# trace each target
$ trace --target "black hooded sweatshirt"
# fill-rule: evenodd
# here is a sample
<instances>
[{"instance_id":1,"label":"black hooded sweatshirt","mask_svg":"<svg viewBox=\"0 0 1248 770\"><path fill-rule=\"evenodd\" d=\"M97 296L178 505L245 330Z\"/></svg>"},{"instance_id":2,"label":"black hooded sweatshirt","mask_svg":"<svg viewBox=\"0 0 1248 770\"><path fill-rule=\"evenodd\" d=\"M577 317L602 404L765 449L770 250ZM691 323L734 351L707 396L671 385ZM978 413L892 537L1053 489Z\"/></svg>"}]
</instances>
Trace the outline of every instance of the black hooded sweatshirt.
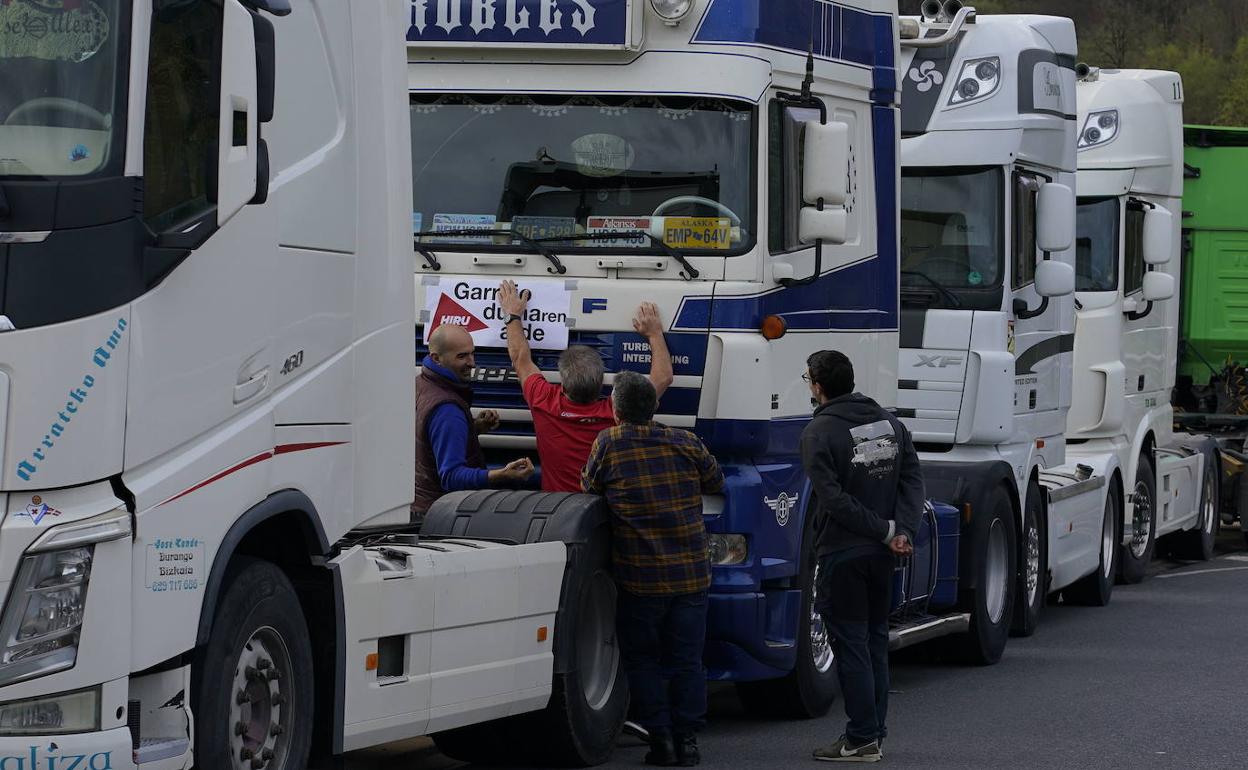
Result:
<instances>
[{"instance_id":1,"label":"black hooded sweatshirt","mask_svg":"<svg viewBox=\"0 0 1248 770\"><path fill-rule=\"evenodd\" d=\"M925 492L918 459L910 434L903 424L871 399L855 392L832 400L816 408L813 419L803 431L800 444L801 457L815 496L815 525L817 552L821 556L873 545L884 545L890 535L906 534L912 543L923 512Z\"/></svg>"}]
</instances>

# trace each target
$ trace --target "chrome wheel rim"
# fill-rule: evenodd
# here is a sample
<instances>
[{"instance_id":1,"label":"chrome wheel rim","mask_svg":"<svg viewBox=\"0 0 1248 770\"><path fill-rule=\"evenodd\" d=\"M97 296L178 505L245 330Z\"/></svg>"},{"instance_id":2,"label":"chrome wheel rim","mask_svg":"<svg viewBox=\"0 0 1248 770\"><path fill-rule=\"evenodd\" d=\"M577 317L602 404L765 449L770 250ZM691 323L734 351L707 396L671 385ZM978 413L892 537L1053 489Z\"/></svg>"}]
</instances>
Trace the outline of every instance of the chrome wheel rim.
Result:
<instances>
[{"instance_id":1,"label":"chrome wheel rim","mask_svg":"<svg viewBox=\"0 0 1248 770\"><path fill-rule=\"evenodd\" d=\"M999 519L995 519L990 526L985 557L985 569L988 585L985 594L986 609L989 619L994 625L1000 622L1004 614L1008 589L1007 584L1010 579L1008 572L1008 551L1004 524Z\"/></svg>"},{"instance_id":2,"label":"chrome wheel rim","mask_svg":"<svg viewBox=\"0 0 1248 770\"><path fill-rule=\"evenodd\" d=\"M1101 557L1102 573L1103 577L1108 578L1112 571L1115 542L1114 541L1114 521L1117 508L1112 490L1106 502L1106 510L1103 525Z\"/></svg>"},{"instance_id":3,"label":"chrome wheel rim","mask_svg":"<svg viewBox=\"0 0 1248 770\"><path fill-rule=\"evenodd\" d=\"M289 703L295 686L291 679L291 657L285 641L274 628L266 626L256 630L238 652L232 684L230 705L231 741L230 755L233 767L239 770L250 770L269 767L285 767L288 759L290 722L293 709Z\"/></svg>"},{"instance_id":4,"label":"chrome wheel rim","mask_svg":"<svg viewBox=\"0 0 1248 770\"><path fill-rule=\"evenodd\" d=\"M1206 472L1202 492L1202 530L1206 535L1210 535L1214 532L1215 526L1215 518L1217 514L1212 494L1212 485L1214 482L1214 478L1211 473Z\"/></svg>"},{"instance_id":5,"label":"chrome wheel rim","mask_svg":"<svg viewBox=\"0 0 1248 770\"><path fill-rule=\"evenodd\" d=\"M810 645L813 665L816 671L822 674L830 670L834 661L834 654L832 649L831 640L821 614L817 609L818 601L818 590L819 568L816 564L812 578L810 610Z\"/></svg>"},{"instance_id":6,"label":"chrome wheel rim","mask_svg":"<svg viewBox=\"0 0 1248 770\"><path fill-rule=\"evenodd\" d=\"M1027 536L1025 570L1025 581L1028 605L1033 605L1036 601L1039 585L1040 563L1040 541L1038 527L1033 518L1028 527Z\"/></svg>"},{"instance_id":7,"label":"chrome wheel rim","mask_svg":"<svg viewBox=\"0 0 1248 770\"><path fill-rule=\"evenodd\" d=\"M620 656L616 636L616 606L617 594L614 584L606 572L600 571L594 574L590 581L585 615L577 626L576 639L581 673L580 680L585 701L590 708L596 711L604 707L612 697L620 665Z\"/></svg>"},{"instance_id":8,"label":"chrome wheel rim","mask_svg":"<svg viewBox=\"0 0 1248 770\"><path fill-rule=\"evenodd\" d=\"M1152 529L1152 502L1148 487L1145 481L1141 480L1136 483L1133 499L1133 511L1131 549L1132 555L1138 559L1143 558L1147 551Z\"/></svg>"}]
</instances>

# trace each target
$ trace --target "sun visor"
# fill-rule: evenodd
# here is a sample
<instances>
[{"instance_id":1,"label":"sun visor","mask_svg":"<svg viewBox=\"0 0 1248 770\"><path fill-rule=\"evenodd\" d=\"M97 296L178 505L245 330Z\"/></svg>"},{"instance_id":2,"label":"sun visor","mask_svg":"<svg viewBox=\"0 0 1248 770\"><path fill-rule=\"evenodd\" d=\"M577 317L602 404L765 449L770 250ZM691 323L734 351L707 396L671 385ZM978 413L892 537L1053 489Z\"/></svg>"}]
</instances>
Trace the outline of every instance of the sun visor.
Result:
<instances>
[{"instance_id":1,"label":"sun visor","mask_svg":"<svg viewBox=\"0 0 1248 770\"><path fill-rule=\"evenodd\" d=\"M577 67L577 83L597 84L606 90L584 89L585 93L707 96L759 103L770 84L771 72L769 62L754 57L731 55L714 56L715 78L709 80L705 74L709 56L702 53L654 51L641 54L627 66L601 65L582 65ZM581 89L569 91L567 82L555 82L547 65L507 64L505 78L500 77L500 67L493 64L464 62L448 68L444 62L413 61L409 63L409 89L414 92L445 93L557 93L561 94L578 93Z\"/></svg>"},{"instance_id":2,"label":"sun visor","mask_svg":"<svg viewBox=\"0 0 1248 770\"><path fill-rule=\"evenodd\" d=\"M938 166L1004 166L1016 162L1023 136L1023 129L1004 129L1000 130L950 131L936 131L903 139L901 157L903 166L908 168Z\"/></svg>"}]
</instances>

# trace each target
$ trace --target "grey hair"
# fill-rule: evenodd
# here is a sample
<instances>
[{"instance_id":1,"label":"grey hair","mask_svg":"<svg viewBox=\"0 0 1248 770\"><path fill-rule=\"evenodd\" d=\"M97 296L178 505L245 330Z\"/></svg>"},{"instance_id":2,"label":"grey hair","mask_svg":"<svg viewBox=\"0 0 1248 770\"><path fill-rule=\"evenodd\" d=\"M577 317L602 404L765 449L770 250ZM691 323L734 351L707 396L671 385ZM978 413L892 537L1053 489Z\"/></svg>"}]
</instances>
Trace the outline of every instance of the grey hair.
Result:
<instances>
[{"instance_id":1,"label":"grey hair","mask_svg":"<svg viewBox=\"0 0 1248 770\"><path fill-rule=\"evenodd\" d=\"M558 367L563 390L571 401L580 404L592 404L601 397L604 374L602 359L594 349L583 345L573 345L566 349L559 358Z\"/></svg>"},{"instance_id":2,"label":"grey hair","mask_svg":"<svg viewBox=\"0 0 1248 770\"><path fill-rule=\"evenodd\" d=\"M626 423L643 424L651 421L657 407L657 394L652 382L646 377L634 371L625 371L616 375L613 388L612 399L614 410L619 420Z\"/></svg>"}]
</instances>

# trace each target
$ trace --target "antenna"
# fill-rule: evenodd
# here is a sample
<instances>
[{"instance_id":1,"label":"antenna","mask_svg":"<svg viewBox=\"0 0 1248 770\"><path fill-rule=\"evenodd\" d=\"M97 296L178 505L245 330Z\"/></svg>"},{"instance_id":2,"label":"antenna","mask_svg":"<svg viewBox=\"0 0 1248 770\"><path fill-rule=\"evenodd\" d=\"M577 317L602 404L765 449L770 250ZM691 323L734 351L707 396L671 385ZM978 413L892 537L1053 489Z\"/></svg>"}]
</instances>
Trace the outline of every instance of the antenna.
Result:
<instances>
[{"instance_id":1,"label":"antenna","mask_svg":"<svg viewBox=\"0 0 1248 770\"><path fill-rule=\"evenodd\" d=\"M815 10L819 0L811 0L811 8L808 41L808 51L805 76L801 88L801 95L803 100L809 102L812 97L812 90L814 78L814 61L813 50L814 40Z\"/></svg>"}]
</instances>

